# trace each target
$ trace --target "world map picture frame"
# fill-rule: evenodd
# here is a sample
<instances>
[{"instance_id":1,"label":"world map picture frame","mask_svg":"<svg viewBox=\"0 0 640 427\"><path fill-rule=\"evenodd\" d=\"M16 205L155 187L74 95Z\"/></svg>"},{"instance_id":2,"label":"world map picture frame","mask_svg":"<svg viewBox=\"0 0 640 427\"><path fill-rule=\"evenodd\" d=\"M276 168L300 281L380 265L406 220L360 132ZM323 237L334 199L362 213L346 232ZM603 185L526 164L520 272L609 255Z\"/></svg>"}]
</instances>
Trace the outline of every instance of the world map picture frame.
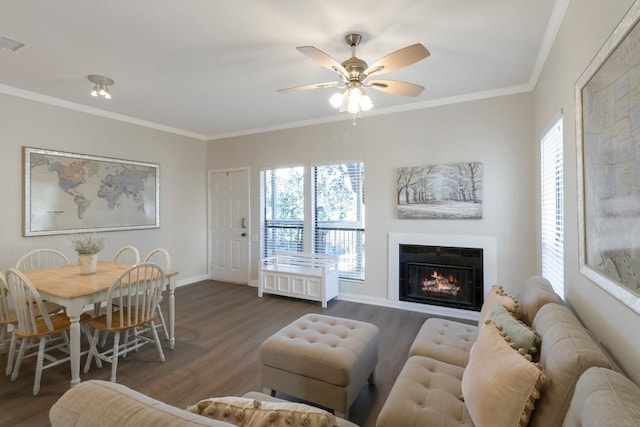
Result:
<instances>
[{"instance_id":1,"label":"world map picture frame","mask_svg":"<svg viewBox=\"0 0 640 427\"><path fill-rule=\"evenodd\" d=\"M140 229L159 228L160 164L27 147L23 147L24 183L24 237L35 236Z\"/></svg>"},{"instance_id":2,"label":"world map picture frame","mask_svg":"<svg viewBox=\"0 0 640 427\"><path fill-rule=\"evenodd\" d=\"M579 260L581 273L636 313L640 314L640 24L640 1L636 0L575 84L579 238Z\"/></svg>"}]
</instances>

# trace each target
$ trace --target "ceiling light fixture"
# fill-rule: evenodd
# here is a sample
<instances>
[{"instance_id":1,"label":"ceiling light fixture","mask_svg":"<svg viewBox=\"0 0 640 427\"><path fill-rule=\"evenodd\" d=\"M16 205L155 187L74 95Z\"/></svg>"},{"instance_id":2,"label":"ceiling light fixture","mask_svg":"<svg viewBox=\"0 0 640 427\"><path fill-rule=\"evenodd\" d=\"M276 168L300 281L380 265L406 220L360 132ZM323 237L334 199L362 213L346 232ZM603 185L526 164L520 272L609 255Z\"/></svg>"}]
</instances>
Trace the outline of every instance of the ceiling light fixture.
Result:
<instances>
[{"instance_id":1,"label":"ceiling light fixture","mask_svg":"<svg viewBox=\"0 0 640 427\"><path fill-rule=\"evenodd\" d=\"M110 99L112 98L108 87L114 85L115 81L105 76L97 75L89 75L88 80L95 84L90 94L95 97L101 96L106 99Z\"/></svg>"},{"instance_id":2,"label":"ceiling light fixture","mask_svg":"<svg viewBox=\"0 0 640 427\"><path fill-rule=\"evenodd\" d=\"M373 104L369 96L367 95L359 82L350 81L348 86L330 97L329 101L333 107L339 109L340 113L346 111L353 115L353 125L357 125L357 120L360 119L361 112L370 110L373 106Z\"/></svg>"}]
</instances>

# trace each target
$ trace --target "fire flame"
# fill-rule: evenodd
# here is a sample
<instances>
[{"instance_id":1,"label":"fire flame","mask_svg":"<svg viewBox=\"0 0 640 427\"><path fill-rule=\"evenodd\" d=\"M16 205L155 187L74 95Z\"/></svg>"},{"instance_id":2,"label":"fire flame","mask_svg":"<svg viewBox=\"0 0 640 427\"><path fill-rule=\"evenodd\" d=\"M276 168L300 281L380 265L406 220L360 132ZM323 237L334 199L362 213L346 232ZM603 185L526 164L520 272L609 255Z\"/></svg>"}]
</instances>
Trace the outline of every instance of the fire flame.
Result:
<instances>
[{"instance_id":1,"label":"fire flame","mask_svg":"<svg viewBox=\"0 0 640 427\"><path fill-rule=\"evenodd\" d=\"M434 270L430 277L433 280L429 280L425 277L422 284L423 290L427 290L438 293L456 294L460 291L460 287L455 276L451 275L446 276L441 274Z\"/></svg>"}]
</instances>

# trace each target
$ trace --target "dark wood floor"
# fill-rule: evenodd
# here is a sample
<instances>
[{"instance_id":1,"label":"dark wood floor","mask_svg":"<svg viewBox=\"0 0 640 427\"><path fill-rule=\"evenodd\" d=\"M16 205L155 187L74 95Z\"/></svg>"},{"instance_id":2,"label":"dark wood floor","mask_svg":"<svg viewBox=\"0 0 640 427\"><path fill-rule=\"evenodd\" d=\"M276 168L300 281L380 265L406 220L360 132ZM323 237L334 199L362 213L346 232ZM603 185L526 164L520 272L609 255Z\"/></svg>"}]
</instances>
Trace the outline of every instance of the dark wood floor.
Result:
<instances>
[{"instance_id":1,"label":"dark wood floor","mask_svg":"<svg viewBox=\"0 0 640 427\"><path fill-rule=\"evenodd\" d=\"M257 297L257 288L211 281L202 282L176 289L176 348L170 351L164 342L166 362L160 362L154 347L149 344L119 363L117 378L118 382L169 404L182 408L208 397L243 394L252 390L260 391L258 349L264 340L282 327L306 313L320 313L369 322L378 326L381 333L379 358L375 387L364 387L350 410L350 420L363 427L373 427L383 404L396 377L406 360L409 347L421 325L430 316L426 314L342 301L331 301L327 309L322 309L319 303L274 296ZM0 426L48 426L48 409L69 387L70 370L66 364L43 371L40 394L32 396L35 359L26 360L16 381L12 382L4 375L0 375ZM81 373L82 380L95 379L110 380L110 364L105 364L100 370L93 365L89 373ZM2 355L0 362L3 372L6 365L6 355Z\"/></svg>"}]
</instances>

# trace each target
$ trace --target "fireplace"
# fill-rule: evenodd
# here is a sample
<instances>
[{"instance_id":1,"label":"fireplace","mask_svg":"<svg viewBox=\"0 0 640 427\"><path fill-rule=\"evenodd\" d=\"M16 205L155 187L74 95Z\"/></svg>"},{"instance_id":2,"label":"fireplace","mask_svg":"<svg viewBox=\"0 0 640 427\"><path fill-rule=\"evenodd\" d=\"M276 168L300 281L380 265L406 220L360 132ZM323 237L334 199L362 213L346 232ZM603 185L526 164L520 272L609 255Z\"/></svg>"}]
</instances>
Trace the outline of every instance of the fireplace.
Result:
<instances>
[{"instance_id":1,"label":"fireplace","mask_svg":"<svg viewBox=\"0 0 640 427\"><path fill-rule=\"evenodd\" d=\"M399 301L435 305L467 310L480 311L483 301L483 248L476 248L404 244L398 244Z\"/></svg>"},{"instance_id":2,"label":"fireplace","mask_svg":"<svg viewBox=\"0 0 640 427\"><path fill-rule=\"evenodd\" d=\"M399 259L400 245L434 246L482 249L483 288L483 295L486 295L492 285L498 283L497 240L495 236L464 234L448 234L405 232L389 232L388 239L387 304L393 307L441 316L449 316L462 319L478 320L479 312L472 309L466 309L407 301L401 301L399 297L399 270L400 264Z\"/></svg>"}]
</instances>

